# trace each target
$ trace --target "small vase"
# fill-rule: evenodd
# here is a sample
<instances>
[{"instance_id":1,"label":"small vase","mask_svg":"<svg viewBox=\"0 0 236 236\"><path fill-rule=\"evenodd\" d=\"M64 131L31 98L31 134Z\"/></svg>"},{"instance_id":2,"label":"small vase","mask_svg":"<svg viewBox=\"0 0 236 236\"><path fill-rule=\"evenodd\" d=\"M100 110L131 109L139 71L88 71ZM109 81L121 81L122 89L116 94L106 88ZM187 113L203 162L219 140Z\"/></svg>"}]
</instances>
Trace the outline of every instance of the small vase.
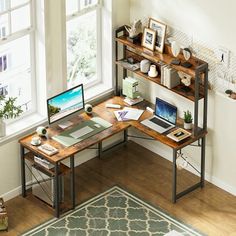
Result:
<instances>
[{"instance_id":1,"label":"small vase","mask_svg":"<svg viewBox=\"0 0 236 236\"><path fill-rule=\"evenodd\" d=\"M0 137L4 137L6 134L6 125L3 119L0 119Z\"/></svg>"},{"instance_id":2,"label":"small vase","mask_svg":"<svg viewBox=\"0 0 236 236\"><path fill-rule=\"evenodd\" d=\"M188 129L186 130L192 129L192 123L188 123L184 122L184 129Z\"/></svg>"}]
</instances>

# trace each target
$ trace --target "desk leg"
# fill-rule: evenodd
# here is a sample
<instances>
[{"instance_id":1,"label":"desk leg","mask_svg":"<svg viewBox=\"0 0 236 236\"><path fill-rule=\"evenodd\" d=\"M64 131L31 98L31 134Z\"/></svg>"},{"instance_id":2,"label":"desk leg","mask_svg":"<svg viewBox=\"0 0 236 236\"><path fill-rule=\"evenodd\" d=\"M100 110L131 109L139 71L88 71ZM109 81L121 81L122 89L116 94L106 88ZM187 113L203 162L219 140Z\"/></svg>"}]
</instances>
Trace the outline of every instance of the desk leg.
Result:
<instances>
[{"instance_id":1,"label":"desk leg","mask_svg":"<svg viewBox=\"0 0 236 236\"><path fill-rule=\"evenodd\" d=\"M172 172L173 172L172 175L172 202L175 203L176 203L176 198L177 182L177 170L176 165L177 151L175 150L173 150L173 164L172 169L173 167Z\"/></svg>"},{"instance_id":2,"label":"desk leg","mask_svg":"<svg viewBox=\"0 0 236 236\"><path fill-rule=\"evenodd\" d=\"M71 188L70 186L71 191L72 207L74 210L75 206L75 173L74 160L74 156L71 156L70 159L71 176Z\"/></svg>"},{"instance_id":3,"label":"desk leg","mask_svg":"<svg viewBox=\"0 0 236 236\"><path fill-rule=\"evenodd\" d=\"M26 197L26 187L25 172L25 161L24 154L25 156L24 148L21 144L20 146L20 150L21 160L21 175L22 191L22 197Z\"/></svg>"},{"instance_id":4,"label":"desk leg","mask_svg":"<svg viewBox=\"0 0 236 236\"><path fill-rule=\"evenodd\" d=\"M103 149L102 148L102 142L99 142L98 145L98 157L101 158L102 156Z\"/></svg>"},{"instance_id":5,"label":"desk leg","mask_svg":"<svg viewBox=\"0 0 236 236\"><path fill-rule=\"evenodd\" d=\"M205 174L205 147L206 143L206 139L205 135L202 139L201 152L201 188L205 187L204 186Z\"/></svg>"},{"instance_id":6,"label":"desk leg","mask_svg":"<svg viewBox=\"0 0 236 236\"><path fill-rule=\"evenodd\" d=\"M54 176L55 181L54 192L55 208L55 217L59 218L60 213L59 204L59 200L60 198L59 193L60 195L59 190L59 163L56 163L55 166L55 178Z\"/></svg>"},{"instance_id":7,"label":"desk leg","mask_svg":"<svg viewBox=\"0 0 236 236\"><path fill-rule=\"evenodd\" d=\"M124 143L126 144L128 140L128 129L125 129L124 132Z\"/></svg>"}]
</instances>

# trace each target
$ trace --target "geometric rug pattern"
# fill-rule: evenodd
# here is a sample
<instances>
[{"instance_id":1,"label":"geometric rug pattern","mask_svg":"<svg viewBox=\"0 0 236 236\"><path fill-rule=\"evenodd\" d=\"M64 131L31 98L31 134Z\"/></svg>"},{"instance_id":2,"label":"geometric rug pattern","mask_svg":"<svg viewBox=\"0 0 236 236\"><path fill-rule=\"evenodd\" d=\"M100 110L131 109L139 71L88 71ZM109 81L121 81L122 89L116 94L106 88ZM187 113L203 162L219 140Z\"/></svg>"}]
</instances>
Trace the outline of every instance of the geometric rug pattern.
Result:
<instances>
[{"instance_id":1,"label":"geometric rug pattern","mask_svg":"<svg viewBox=\"0 0 236 236\"><path fill-rule=\"evenodd\" d=\"M91 199L80 205L74 210L70 212L58 219L54 219L24 234L24 236L32 235L33 236L102 236L159 236L168 234L171 235L182 235L186 236L191 235L203 235L160 210L154 207L124 190L116 186L109 190Z\"/></svg>"}]
</instances>

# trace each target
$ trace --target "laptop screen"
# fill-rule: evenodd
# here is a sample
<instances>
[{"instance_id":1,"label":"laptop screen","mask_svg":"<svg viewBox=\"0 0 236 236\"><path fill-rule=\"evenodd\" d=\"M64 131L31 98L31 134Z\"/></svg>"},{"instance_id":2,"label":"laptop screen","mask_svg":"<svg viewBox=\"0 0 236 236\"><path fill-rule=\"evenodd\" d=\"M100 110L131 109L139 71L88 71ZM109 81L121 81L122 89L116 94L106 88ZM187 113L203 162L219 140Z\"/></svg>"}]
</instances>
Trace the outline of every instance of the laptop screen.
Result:
<instances>
[{"instance_id":1,"label":"laptop screen","mask_svg":"<svg viewBox=\"0 0 236 236\"><path fill-rule=\"evenodd\" d=\"M155 113L155 115L175 125L176 124L177 116L177 107L174 106L158 98L156 98Z\"/></svg>"}]
</instances>

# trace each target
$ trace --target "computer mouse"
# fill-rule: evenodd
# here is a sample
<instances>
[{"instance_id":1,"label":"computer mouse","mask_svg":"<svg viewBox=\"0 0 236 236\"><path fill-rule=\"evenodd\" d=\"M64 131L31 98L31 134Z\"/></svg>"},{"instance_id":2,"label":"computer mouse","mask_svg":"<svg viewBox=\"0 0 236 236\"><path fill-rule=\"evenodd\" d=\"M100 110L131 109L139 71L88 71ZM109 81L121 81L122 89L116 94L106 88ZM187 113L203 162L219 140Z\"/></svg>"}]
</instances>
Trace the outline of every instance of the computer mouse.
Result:
<instances>
[{"instance_id":1,"label":"computer mouse","mask_svg":"<svg viewBox=\"0 0 236 236\"><path fill-rule=\"evenodd\" d=\"M101 126L102 125L95 123L97 124L94 124L95 127L100 128Z\"/></svg>"}]
</instances>

